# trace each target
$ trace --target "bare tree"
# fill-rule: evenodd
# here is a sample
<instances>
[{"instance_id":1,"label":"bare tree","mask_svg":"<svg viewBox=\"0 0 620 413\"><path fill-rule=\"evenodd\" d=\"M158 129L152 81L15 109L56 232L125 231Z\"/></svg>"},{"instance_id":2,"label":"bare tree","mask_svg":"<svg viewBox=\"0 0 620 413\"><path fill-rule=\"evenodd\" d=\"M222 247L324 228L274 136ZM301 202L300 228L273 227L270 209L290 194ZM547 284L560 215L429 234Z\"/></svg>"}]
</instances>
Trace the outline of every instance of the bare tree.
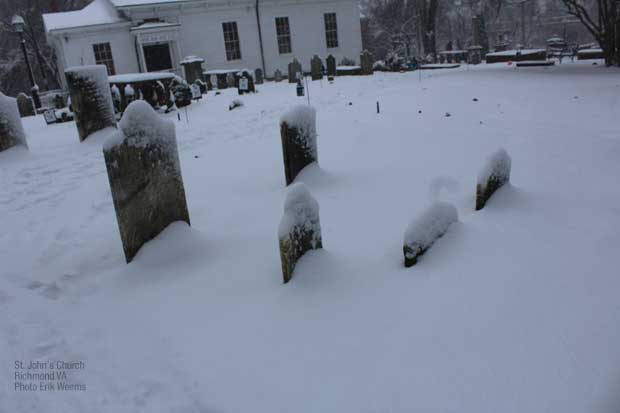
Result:
<instances>
[{"instance_id":1,"label":"bare tree","mask_svg":"<svg viewBox=\"0 0 620 413\"><path fill-rule=\"evenodd\" d=\"M605 59L606 65L620 65L620 0L562 0L567 8L568 13L576 17L587 29L597 41L602 48Z\"/></svg>"}]
</instances>

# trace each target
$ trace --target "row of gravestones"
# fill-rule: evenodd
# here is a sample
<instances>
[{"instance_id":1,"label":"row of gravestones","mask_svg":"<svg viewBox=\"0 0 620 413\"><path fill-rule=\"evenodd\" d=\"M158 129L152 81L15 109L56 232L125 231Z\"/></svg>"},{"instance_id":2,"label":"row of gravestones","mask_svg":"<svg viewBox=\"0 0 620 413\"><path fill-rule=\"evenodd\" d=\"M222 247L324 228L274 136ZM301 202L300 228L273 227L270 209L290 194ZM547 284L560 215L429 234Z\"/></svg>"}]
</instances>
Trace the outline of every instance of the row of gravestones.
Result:
<instances>
[{"instance_id":1,"label":"row of gravestones","mask_svg":"<svg viewBox=\"0 0 620 413\"><path fill-rule=\"evenodd\" d=\"M372 53L365 49L360 56L360 75L372 75L374 59ZM288 83L296 83L303 74L303 69L301 63L295 57L292 62L288 64ZM312 80L319 80L323 78L324 65L321 59L318 55L314 55L310 61L310 72ZM330 54L325 61L326 74L331 81L337 74L337 69L336 60L334 56ZM283 76L279 70L276 70L274 77L276 81L281 81Z\"/></svg>"},{"instance_id":2,"label":"row of gravestones","mask_svg":"<svg viewBox=\"0 0 620 413\"><path fill-rule=\"evenodd\" d=\"M125 112L117 130L105 141L103 151L114 205L126 261L130 262L144 244L158 235L172 222L183 221L190 224L177 147L175 127L173 123L161 119L148 103L139 100L131 103ZM291 280L297 262L307 251L322 248L322 241L318 204L303 184L294 184L288 192L278 233L283 278L285 283ZM66 70L66 74L81 140L102 129L116 126L105 66L93 66ZM316 111L311 106L300 105L285 113L280 120L280 129L286 185L293 184L296 177L306 166L318 162ZM444 235L451 223L458 219L456 209L452 205L436 204L407 228L403 250L406 266L414 265L419 257L440 237ZM479 176L477 188L476 209L482 209L493 193L510 180L511 159L503 149L492 156ZM26 145L23 128L15 100L0 94L0 151L18 145ZM426 228L432 228L431 233L418 233Z\"/></svg>"},{"instance_id":3,"label":"row of gravestones","mask_svg":"<svg viewBox=\"0 0 620 413\"><path fill-rule=\"evenodd\" d=\"M319 214L319 205L303 183L293 183L297 175L307 166L318 161L316 122L316 112L312 107L301 105L284 114L280 121L281 136L286 184L293 184L288 192L278 233L283 279L285 284L291 280L297 262L307 251L323 248ZM451 224L458 220L458 210L451 204L439 202L432 205L419 217L411 222L405 232L403 247L404 265L409 268L417 263L417 259L427 251L434 243L447 232ZM479 175L476 190L476 210L482 209L491 196L501 187L510 181L511 159L504 149L500 149L489 158Z\"/></svg>"}]
</instances>

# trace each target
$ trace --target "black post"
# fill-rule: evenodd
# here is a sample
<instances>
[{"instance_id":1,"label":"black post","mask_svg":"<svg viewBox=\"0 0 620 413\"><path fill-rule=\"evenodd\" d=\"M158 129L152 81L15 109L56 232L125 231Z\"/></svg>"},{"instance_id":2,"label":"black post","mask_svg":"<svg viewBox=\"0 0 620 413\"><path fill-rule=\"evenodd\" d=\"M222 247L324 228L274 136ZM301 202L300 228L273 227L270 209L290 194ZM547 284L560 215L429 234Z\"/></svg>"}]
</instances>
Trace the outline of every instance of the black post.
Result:
<instances>
[{"instance_id":1,"label":"black post","mask_svg":"<svg viewBox=\"0 0 620 413\"><path fill-rule=\"evenodd\" d=\"M38 93L38 87L36 84L34 76L30 62L28 56L26 46L26 42L22 32L19 32L23 54L24 54L24 58L27 65L29 77L32 85L31 92L34 103L37 109L41 108L41 104L40 99Z\"/></svg>"}]
</instances>

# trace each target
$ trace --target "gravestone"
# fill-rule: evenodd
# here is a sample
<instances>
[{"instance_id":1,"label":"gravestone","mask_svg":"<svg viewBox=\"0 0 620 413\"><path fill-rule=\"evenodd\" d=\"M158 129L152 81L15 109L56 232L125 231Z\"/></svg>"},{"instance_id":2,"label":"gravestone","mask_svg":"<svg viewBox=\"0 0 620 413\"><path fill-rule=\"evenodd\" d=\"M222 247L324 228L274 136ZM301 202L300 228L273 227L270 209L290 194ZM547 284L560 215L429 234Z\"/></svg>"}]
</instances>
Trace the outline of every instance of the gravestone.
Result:
<instances>
[{"instance_id":1,"label":"gravestone","mask_svg":"<svg viewBox=\"0 0 620 413\"><path fill-rule=\"evenodd\" d=\"M263 70L259 68L258 68L256 69L255 70L255 83L258 84L263 84L264 80L264 77Z\"/></svg>"},{"instance_id":2,"label":"gravestone","mask_svg":"<svg viewBox=\"0 0 620 413\"><path fill-rule=\"evenodd\" d=\"M360 56L361 75L372 75L373 73L373 68L374 58L372 54L372 53L367 50L364 50Z\"/></svg>"},{"instance_id":3,"label":"gravestone","mask_svg":"<svg viewBox=\"0 0 620 413\"><path fill-rule=\"evenodd\" d=\"M233 73L227 73L226 76L226 83L227 87L237 87L236 78L235 74Z\"/></svg>"},{"instance_id":4,"label":"gravestone","mask_svg":"<svg viewBox=\"0 0 620 413\"><path fill-rule=\"evenodd\" d=\"M337 72L336 60L334 56L330 54L326 59L327 75L332 78L336 76Z\"/></svg>"},{"instance_id":5,"label":"gravestone","mask_svg":"<svg viewBox=\"0 0 620 413\"><path fill-rule=\"evenodd\" d=\"M238 94L241 95L245 93L255 93L255 87L254 80L251 73L246 70L237 73L237 80Z\"/></svg>"},{"instance_id":6,"label":"gravestone","mask_svg":"<svg viewBox=\"0 0 620 413\"><path fill-rule=\"evenodd\" d=\"M189 56L179 63L184 67L185 80L189 83L194 83L194 81L198 79L202 79L203 74L203 70L202 65L205 60L199 57L195 56Z\"/></svg>"},{"instance_id":7,"label":"gravestone","mask_svg":"<svg viewBox=\"0 0 620 413\"><path fill-rule=\"evenodd\" d=\"M313 81L322 79L323 76L322 71L322 62L319 56L315 54L311 60L311 77Z\"/></svg>"},{"instance_id":8,"label":"gravestone","mask_svg":"<svg viewBox=\"0 0 620 413\"><path fill-rule=\"evenodd\" d=\"M21 117L26 117L35 116L35 110L34 103L32 98L23 93L19 93L17 97L17 102L19 113Z\"/></svg>"},{"instance_id":9,"label":"gravestone","mask_svg":"<svg viewBox=\"0 0 620 413\"><path fill-rule=\"evenodd\" d=\"M301 170L311 163L318 162L317 138L316 127L316 111L313 107L305 105L299 105L294 107L283 115L280 120L280 124L286 185L290 185Z\"/></svg>"},{"instance_id":10,"label":"gravestone","mask_svg":"<svg viewBox=\"0 0 620 413\"><path fill-rule=\"evenodd\" d=\"M90 134L109 127L116 127L116 122L112 98L109 85L106 66L102 65L96 66L86 66L70 68L65 71L65 75L70 93L72 107L78 131L80 141L84 141Z\"/></svg>"},{"instance_id":11,"label":"gravestone","mask_svg":"<svg viewBox=\"0 0 620 413\"><path fill-rule=\"evenodd\" d=\"M67 106L65 100L64 96L60 94L56 94L54 97L54 105L56 109L62 109L66 107Z\"/></svg>"},{"instance_id":12,"label":"gravestone","mask_svg":"<svg viewBox=\"0 0 620 413\"><path fill-rule=\"evenodd\" d=\"M478 177L476 193L476 210L483 209L490 197L501 187L510 181L511 165L511 158L504 149L500 149L489 157L484 167Z\"/></svg>"},{"instance_id":13,"label":"gravestone","mask_svg":"<svg viewBox=\"0 0 620 413\"><path fill-rule=\"evenodd\" d=\"M16 99L6 96L0 92L0 152L4 151L15 146L22 145L27 147L25 134L20 116Z\"/></svg>"},{"instance_id":14,"label":"gravestone","mask_svg":"<svg viewBox=\"0 0 620 413\"><path fill-rule=\"evenodd\" d=\"M119 124L119 130L104 143L103 151L120 233L127 263L131 262L143 244L156 237L170 224L176 221L183 221L190 224L181 172L174 123L160 118L147 102L138 100L128 106Z\"/></svg>"},{"instance_id":15,"label":"gravestone","mask_svg":"<svg viewBox=\"0 0 620 413\"><path fill-rule=\"evenodd\" d=\"M278 68L274 73L274 78L275 82L281 82L283 80L283 76L281 71Z\"/></svg>"},{"instance_id":16,"label":"gravestone","mask_svg":"<svg viewBox=\"0 0 620 413\"><path fill-rule=\"evenodd\" d=\"M447 232L450 226L458 220L458 210L451 204L443 202L437 202L424 211L418 218L411 222L405 231L403 249L405 267L410 267L416 264L419 257L425 253L433 244Z\"/></svg>"},{"instance_id":17,"label":"gravestone","mask_svg":"<svg viewBox=\"0 0 620 413\"><path fill-rule=\"evenodd\" d=\"M283 215L278 230L279 245L283 278L284 283L288 283L292 278L295 267L299 259L308 251L322 248L322 239L319 215L319 204L312 196L304 183L296 183L289 188L285 202Z\"/></svg>"},{"instance_id":18,"label":"gravestone","mask_svg":"<svg viewBox=\"0 0 620 413\"><path fill-rule=\"evenodd\" d=\"M294 58L292 62L288 64L288 82L291 83L296 83L298 79L301 75L300 74L302 71L302 67L300 62L295 58Z\"/></svg>"}]
</instances>

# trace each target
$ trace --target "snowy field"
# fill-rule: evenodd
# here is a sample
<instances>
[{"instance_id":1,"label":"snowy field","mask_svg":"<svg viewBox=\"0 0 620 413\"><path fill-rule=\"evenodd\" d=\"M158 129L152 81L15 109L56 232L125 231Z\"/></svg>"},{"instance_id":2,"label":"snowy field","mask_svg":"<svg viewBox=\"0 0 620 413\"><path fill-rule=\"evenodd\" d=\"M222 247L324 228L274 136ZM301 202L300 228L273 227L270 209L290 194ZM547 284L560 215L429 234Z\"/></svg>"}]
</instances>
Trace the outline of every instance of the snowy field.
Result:
<instances>
[{"instance_id":1,"label":"snowy field","mask_svg":"<svg viewBox=\"0 0 620 413\"><path fill-rule=\"evenodd\" d=\"M306 183L320 205L324 250L303 256L291 283L282 285L277 232L286 193L278 120L287 107L306 100L296 97L294 85L270 83L258 86L260 93L243 97L245 108L227 110L237 91L227 90L191 106L178 122L176 114L161 115L175 121L192 227L177 223L143 248L130 266L125 263L102 153L103 136L79 143L75 123L46 126L41 116L24 120L31 151L11 149L0 156L0 413L53 412L72 413L395 412L617 412L620 407L620 134L620 71L578 62L548 68L513 68L503 64L416 73L337 78L334 84L311 82L310 98L317 111L319 166L306 169L298 180ZM402 241L407 224L435 200L451 202L458 208L459 220L412 268L403 268ZM70 373L70 382L85 384L86 391L14 392L14 361L49 360L84 361L85 369ZM482 211L474 212L475 180L488 155L503 146L512 158L511 185L500 189Z\"/></svg>"}]
</instances>

